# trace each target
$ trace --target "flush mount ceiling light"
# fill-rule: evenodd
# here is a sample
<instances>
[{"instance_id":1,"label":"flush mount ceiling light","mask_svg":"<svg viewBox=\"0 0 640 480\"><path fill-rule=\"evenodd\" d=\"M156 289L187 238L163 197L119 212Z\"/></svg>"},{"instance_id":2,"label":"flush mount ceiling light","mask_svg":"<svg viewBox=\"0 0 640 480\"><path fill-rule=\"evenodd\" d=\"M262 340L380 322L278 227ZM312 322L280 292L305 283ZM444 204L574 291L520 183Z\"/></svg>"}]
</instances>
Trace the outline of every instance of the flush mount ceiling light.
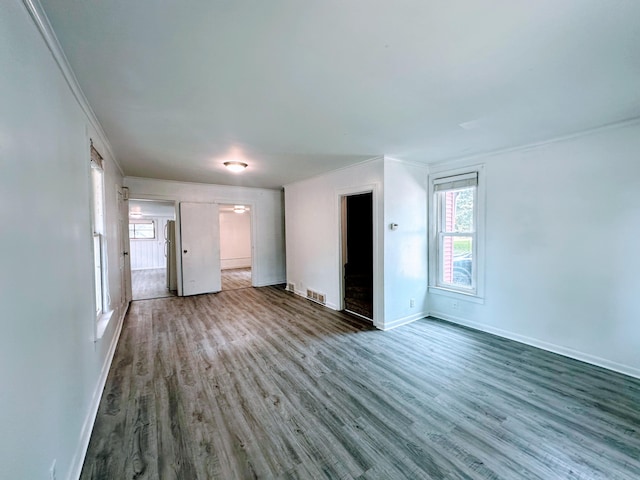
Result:
<instances>
[{"instance_id":1,"label":"flush mount ceiling light","mask_svg":"<svg viewBox=\"0 0 640 480\"><path fill-rule=\"evenodd\" d=\"M224 162L224 166L230 171L235 173L242 172L248 165L247 163L236 161L226 161L228 162Z\"/></svg>"},{"instance_id":2,"label":"flush mount ceiling light","mask_svg":"<svg viewBox=\"0 0 640 480\"><path fill-rule=\"evenodd\" d=\"M246 211L246 207L243 205L235 205L233 211L236 213L243 213Z\"/></svg>"}]
</instances>

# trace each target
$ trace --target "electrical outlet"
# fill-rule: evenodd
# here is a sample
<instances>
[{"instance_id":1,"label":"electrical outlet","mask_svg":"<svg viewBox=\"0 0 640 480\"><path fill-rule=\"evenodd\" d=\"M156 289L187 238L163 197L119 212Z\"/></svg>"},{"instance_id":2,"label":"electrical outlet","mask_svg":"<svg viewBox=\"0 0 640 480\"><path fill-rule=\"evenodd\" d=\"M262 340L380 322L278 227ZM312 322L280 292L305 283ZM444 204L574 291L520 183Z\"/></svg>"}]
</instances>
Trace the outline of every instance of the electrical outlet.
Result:
<instances>
[{"instance_id":1,"label":"electrical outlet","mask_svg":"<svg viewBox=\"0 0 640 480\"><path fill-rule=\"evenodd\" d=\"M55 480L57 479L56 472L56 460L54 459L49 471L50 475L50 480Z\"/></svg>"},{"instance_id":2,"label":"electrical outlet","mask_svg":"<svg viewBox=\"0 0 640 480\"><path fill-rule=\"evenodd\" d=\"M415 306L415 299L411 298L409 304L410 302L410 308L414 308Z\"/></svg>"}]
</instances>

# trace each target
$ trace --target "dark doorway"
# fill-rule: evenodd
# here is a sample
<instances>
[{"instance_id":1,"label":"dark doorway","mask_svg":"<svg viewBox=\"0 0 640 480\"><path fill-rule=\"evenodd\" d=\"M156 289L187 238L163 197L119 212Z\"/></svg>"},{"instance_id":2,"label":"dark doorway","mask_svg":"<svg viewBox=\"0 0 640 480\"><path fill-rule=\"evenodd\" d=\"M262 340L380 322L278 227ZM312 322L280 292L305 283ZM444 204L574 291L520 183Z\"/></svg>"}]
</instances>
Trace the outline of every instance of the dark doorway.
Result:
<instances>
[{"instance_id":1,"label":"dark doorway","mask_svg":"<svg viewBox=\"0 0 640 480\"><path fill-rule=\"evenodd\" d=\"M373 320L373 193L365 193L343 197L343 252L344 274L344 310L360 315Z\"/></svg>"}]
</instances>

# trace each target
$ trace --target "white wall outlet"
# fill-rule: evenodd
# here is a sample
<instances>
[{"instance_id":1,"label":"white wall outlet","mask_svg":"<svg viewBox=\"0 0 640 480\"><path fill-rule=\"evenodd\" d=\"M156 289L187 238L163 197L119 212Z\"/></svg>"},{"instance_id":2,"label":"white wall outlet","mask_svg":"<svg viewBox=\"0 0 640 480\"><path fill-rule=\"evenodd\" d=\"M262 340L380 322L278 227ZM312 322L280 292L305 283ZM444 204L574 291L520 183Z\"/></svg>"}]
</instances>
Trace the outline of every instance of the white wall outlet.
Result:
<instances>
[{"instance_id":1,"label":"white wall outlet","mask_svg":"<svg viewBox=\"0 0 640 480\"><path fill-rule=\"evenodd\" d=\"M56 470L56 460L54 459L49 471L50 475L50 480L55 480L57 479Z\"/></svg>"},{"instance_id":2,"label":"white wall outlet","mask_svg":"<svg viewBox=\"0 0 640 480\"><path fill-rule=\"evenodd\" d=\"M410 302L410 308L414 308L415 306L415 299L411 298L409 304Z\"/></svg>"}]
</instances>

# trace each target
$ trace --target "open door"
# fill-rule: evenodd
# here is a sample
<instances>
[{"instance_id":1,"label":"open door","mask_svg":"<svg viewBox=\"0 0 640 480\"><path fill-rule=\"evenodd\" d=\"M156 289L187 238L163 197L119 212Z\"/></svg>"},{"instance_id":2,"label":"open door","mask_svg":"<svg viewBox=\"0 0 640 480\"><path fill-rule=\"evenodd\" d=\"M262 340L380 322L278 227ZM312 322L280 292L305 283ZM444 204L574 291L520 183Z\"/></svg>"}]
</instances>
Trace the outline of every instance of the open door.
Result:
<instances>
[{"instance_id":1,"label":"open door","mask_svg":"<svg viewBox=\"0 0 640 480\"><path fill-rule=\"evenodd\" d=\"M221 290L220 246L219 229L219 212L218 205L209 203L197 203L181 202L180 207L180 229L181 247L180 254L182 262L182 292L183 296L217 292Z\"/></svg>"},{"instance_id":2,"label":"open door","mask_svg":"<svg viewBox=\"0 0 640 480\"><path fill-rule=\"evenodd\" d=\"M122 187L118 186L117 191L118 219L119 255L120 288L121 292L121 307L123 308L132 298L130 278L131 278L131 269L129 252L130 252L128 221L129 217L128 204L128 199L125 195L125 191Z\"/></svg>"},{"instance_id":3,"label":"open door","mask_svg":"<svg viewBox=\"0 0 640 480\"><path fill-rule=\"evenodd\" d=\"M373 196L371 192L367 193L350 195L342 197L342 255L344 274L343 287L344 309L349 312L373 320Z\"/></svg>"}]
</instances>

